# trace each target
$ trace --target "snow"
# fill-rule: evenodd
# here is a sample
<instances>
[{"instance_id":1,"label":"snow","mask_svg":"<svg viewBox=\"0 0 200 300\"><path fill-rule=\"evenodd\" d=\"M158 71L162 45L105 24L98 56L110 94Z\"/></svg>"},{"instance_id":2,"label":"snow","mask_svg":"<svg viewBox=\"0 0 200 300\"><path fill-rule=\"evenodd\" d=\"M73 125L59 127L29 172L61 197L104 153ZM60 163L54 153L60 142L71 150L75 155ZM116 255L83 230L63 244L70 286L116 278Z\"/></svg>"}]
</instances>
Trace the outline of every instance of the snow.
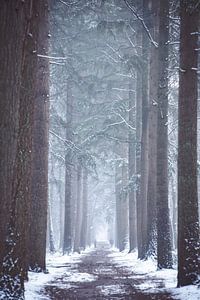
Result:
<instances>
[{"instance_id":1,"label":"snow","mask_svg":"<svg viewBox=\"0 0 200 300\"><path fill-rule=\"evenodd\" d=\"M116 294L120 294L122 295L126 293L125 288L124 290L123 286L117 284L115 285L99 286L98 287L99 291L100 289L101 294L105 295L103 296L108 296Z\"/></svg>"},{"instance_id":2,"label":"snow","mask_svg":"<svg viewBox=\"0 0 200 300\"><path fill-rule=\"evenodd\" d=\"M86 273L76 273L72 274L69 272L70 273L65 273L66 277L65 279L64 277L64 281L75 282L91 282L96 280L97 278L97 276L94 276L90 274Z\"/></svg>"},{"instance_id":3,"label":"snow","mask_svg":"<svg viewBox=\"0 0 200 300\"><path fill-rule=\"evenodd\" d=\"M137 260L137 252L132 253L122 252L121 253L117 250L113 248L113 253L109 255L115 264L122 267L124 270L128 271L127 280L133 280L133 283L136 288L144 293L148 293L167 292L173 295L173 298L179 300L200 300L200 287L195 286L191 286L176 288L177 280L177 270L167 270L169 269L158 270L157 267L156 261L152 259L145 261ZM53 255L48 255L47 260L47 267L50 274L38 273L29 273L29 281L25 285L25 298L28 300L49 300L49 298L44 295L39 295L45 285L47 286L51 284L51 281L54 281L53 285L57 286L64 289L68 289L80 282L91 282L96 280L98 277L87 273L80 273L76 268L76 264L81 261L81 258L94 250L90 248L85 251L81 254L63 255L57 253ZM125 293L124 285L97 286L103 296L113 295L119 293L122 295ZM62 277L62 281L58 279Z\"/></svg>"},{"instance_id":4,"label":"snow","mask_svg":"<svg viewBox=\"0 0 200 300\"><path fill-rule=\"evenodd\" d=\"M145 293L154 293L162 291L166 291L173 295L173 298L179 300L200 300L200 287L191 285L185 287L177 288L177 270L173 269L166 269L158 270L156 260L150 259L146 261L142 261L137 259L137 252L132 253L122 252L118 252L115 248L115 252L110 255L117 264L131 271L135 275L128 276L128 278L136 278L141 283L136 284L136 287L141 290Z\"/></svg>"},{"instance_id":5,"label":"snow","mask_svg":"<svg viewBox=\"0 0 200 300\"><path fill-rule=\"evenodd\" d=\"M200 287L196 286L194 286L190 285L190 286L183 287L175 289L172 290L172 293L175 297L175 299L180 300L200 300Z\"/></svg>"},{"instance_id":6,"label":"snow","mask_svg":"<svg viewBox=\"0 0 200 300\"><path fill-rule=\"evenodd\" d=\"M25 285L25 299L30 300L45 300L50 299L43 295L39 295L45 285L49 285L51 281L55 280L63 275L68 276L62 284L58 282L56 285L65 288L71 288L71 283L67 284L67 281L72 282L76 282L91 281L95 280L95 276L85 273L78 273L73 268L77 263L81 261L81 257L85 255L92 250L91 248L87 249L81 254L63 255L59 253L55 253L54 255L47 255L47 264L48 274L41 273L37 273L29 272L29 281Z\"/></svg>"}]
</instances>

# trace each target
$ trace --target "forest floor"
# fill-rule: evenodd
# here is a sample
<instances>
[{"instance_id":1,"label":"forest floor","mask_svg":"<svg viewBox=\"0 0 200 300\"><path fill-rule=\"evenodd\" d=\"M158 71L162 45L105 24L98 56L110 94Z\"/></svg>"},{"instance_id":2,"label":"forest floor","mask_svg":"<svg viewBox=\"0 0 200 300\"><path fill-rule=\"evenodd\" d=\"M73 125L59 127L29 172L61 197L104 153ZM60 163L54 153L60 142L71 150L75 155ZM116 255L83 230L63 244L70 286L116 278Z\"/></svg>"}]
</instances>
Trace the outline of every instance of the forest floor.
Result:
<instances>
[{"instance_id":1,"label":"forest floor","mask_svg":"<svg viewBox=\"0 0 200 300\"><path fill-rule=\"evenodd\" d=\"M47 300L45 299L66 300L75 299L79 300L111 299L109 300L120 299L148 300L152 299L156 300L179 299L183 298L176 298L171 294L170 290L166 288L163 276L154 276L154 274L148 272L148 264L143 271L140 267L141 272L135 272L126 262L124 265L126 258L118 252L113 250L105 244L99 244L96 249L93 249L76 258L73 263L69 262L53 266L61 270L54 279L44 284L39 293L37 298L26 297L27 300L32 299L36 299Z\"/></svg>"}]
</instances>

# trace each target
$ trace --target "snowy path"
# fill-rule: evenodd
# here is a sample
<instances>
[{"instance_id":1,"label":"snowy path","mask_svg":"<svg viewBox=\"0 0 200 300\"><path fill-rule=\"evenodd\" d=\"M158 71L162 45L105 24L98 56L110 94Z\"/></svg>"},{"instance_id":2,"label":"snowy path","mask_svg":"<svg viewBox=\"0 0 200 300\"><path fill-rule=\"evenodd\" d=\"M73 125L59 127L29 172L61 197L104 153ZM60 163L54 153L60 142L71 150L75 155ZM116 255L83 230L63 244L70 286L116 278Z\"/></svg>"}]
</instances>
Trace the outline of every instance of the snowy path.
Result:
<instances>
[{"instance_id":1,"label":"snowy path","mask_svg":"<svg viewBox=\"0 0 200 300\"><path fill-rule=\"evenodd\" d=\"M159 300L175 299L166 292L162 293L159 289L164 287L164 283L162 279L156 278L150 278L153 287L157 290L150 294L138 289L139 285L147 283L148 279L146 276L141 277L141 274L134 274L131 268L120 266L113 257L113 251L104 245L102 245L91 252L86 253L85 255L81 256L81 260L71 265L66 264L66 271L58 277L44 286L40 299L53 299L57 300L84 299L90 300L101 299L125 299L146 300L150 299Z\"/></svg>"}]
</instances>

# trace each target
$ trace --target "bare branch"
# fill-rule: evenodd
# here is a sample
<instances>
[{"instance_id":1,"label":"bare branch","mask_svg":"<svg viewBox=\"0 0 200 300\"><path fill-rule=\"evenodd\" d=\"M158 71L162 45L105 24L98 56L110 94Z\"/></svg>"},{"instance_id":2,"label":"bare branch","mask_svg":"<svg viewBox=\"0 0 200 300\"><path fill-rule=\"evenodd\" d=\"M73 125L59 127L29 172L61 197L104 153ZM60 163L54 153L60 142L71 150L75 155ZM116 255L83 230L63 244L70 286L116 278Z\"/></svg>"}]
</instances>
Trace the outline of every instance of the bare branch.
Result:
<instances>
[{"instance_id":1,"label":"bare branch","mask_svg":"<svg viewBox=\"0 0 200 300\"><path fill-rule=\"evenodd\" d=\"M124 0L126 5L132 12L137 18L141 23L150 40L153 45L157 48L158 48L158 43L155 41L154 40L147 26L142 17L140 17L134 7L133 7L129 4L127 0Z\"/></svg>"}]
</instances>

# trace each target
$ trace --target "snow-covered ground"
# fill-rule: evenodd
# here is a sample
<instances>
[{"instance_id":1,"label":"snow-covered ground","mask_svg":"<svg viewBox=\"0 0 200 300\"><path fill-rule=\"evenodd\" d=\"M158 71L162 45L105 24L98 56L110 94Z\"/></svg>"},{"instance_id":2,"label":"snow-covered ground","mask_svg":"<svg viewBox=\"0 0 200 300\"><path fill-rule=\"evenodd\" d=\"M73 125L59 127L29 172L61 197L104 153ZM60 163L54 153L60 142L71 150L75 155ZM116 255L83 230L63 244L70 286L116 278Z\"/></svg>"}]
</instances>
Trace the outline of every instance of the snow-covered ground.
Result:
<instances>
[{"instance_id":1,"label":"snow-covered ground","mask_svg":"<svg viewBox=\"0 0 200 300\"><path fill-rule=\"evenodd\" d=\"M121 253L116 250L115 252L110 255L117 264L126 268L132 271L132 273L137 275L137 279L140 279L142 281L136 287L144 292L148 293L152 293L159 292L164 289L165 290L172 294L175 299L180 300L200 300L200 287L190 285L186 287L176 288L177 282L177 270L168 269L158 270L157 267L156 261L152 259L146 261L142 261L137 259L137 253L131 253L123 252ZM161 280L164 284L163 288L158 288L158 281ZM154 277L155 281L151 279ZM135 275L132 276L135 278ZM128 277L131 278L131 276Z\"/></svg>"},{"instance_id":2,"label":"snow-covered ground","mask_svg":"<svg viewBox=\"0 0 200 300\"><path fill-rule=\"evenodd\" d=\"M176 300L200 300L200 289L196 286L191 286L179 288L176 288L177 276L177 270L157 270L156 261L152 260L144 261L137 260L137 253L129 253L123 252L121 253L115 249L114 249L113 253L108 256L113 260L113 262L127 270L129 273L128 279L134 279L134 286L145 293L154 293L166 290L173 295ZM88 249L79 255L75 254L62 256L61 254L57 253L47 257L47 267L50 274L36 273L29 273L29 281L25 285L26 290L25 295L25 300L46 300L50 299L38 293L42 290L44 286L50 284L51 281L64 275L64 279L61 283L65 289L71 287L70 282L76 283L81 282L87 282L96 280L95 276L87 273L79 273L75 265L82 260L81 259L84 255L88 255L89 252L95 249ZM113 291L119 291L123 295L123 288L114 285L105 287L101 286L98 287L101 291L103 295L109 294Z\"/></svg>"},{"instance_id":3,"label":"snow-covered ground","mask_svg":"<svg viewBox=\"0 0 200 300\"><path fill-rule=\"evenodd\" d=\"M64 274L71 281L77 282L84 281L88 281L95 280L90 274L84 273L77 273L72 267L80 261L81 257L85 255L93 249L88 249L81 254L64 255L64 256L59 253L55 253L54 255L47 255L47 264L48 274L41 273L37 273L29 272L29 281L25 285L25 300L45 300L50 299L41 294L40 296L39 292L42 291L43 287L52 281L58 278ZM65 288L67 287L67 282L66 281ZM69 286L68 288L70 288L70 284Z\"/></svg>"}]
</instances>

